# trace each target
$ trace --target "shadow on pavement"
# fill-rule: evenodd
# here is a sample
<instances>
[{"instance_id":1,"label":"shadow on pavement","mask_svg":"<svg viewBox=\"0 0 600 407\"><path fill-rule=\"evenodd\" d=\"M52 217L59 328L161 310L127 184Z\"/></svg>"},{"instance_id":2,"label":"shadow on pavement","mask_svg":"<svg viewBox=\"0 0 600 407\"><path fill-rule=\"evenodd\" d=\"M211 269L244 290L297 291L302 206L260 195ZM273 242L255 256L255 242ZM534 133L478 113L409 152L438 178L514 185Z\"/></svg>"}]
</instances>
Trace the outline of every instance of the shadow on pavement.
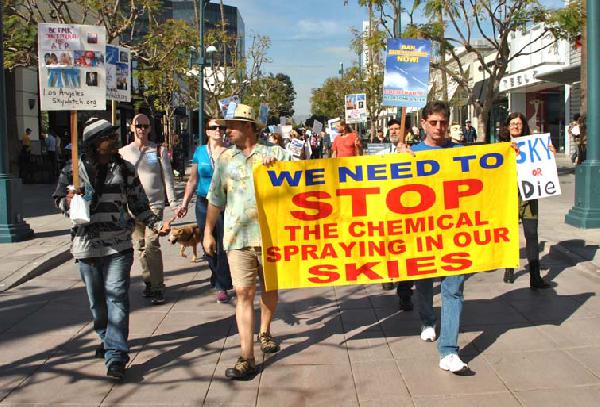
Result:
<instances>
[{"instance_id":1,"label":"shadow on pavement","mask_svg":"<svg viewBox=\"0 0 600 407\"><path fill-rule=\"evenodd\" d=\"M392 295L382 295L375 290L370 291L361 285L338 288L335 299L319 296L313 296L282 304L275 319L291 327L300 325L277 337L286 345L280 352L264 359L264 367L292 356L314 345L336 348L343 346L363 346L355 340L375 338L392 338L418 335L418 310L409 313L397 311L397 298ZM554 289L533 291L526 288L519 288L488 299L465 300L462 325L465 332L482 332L461 351L467 361L484 352L504 334L511 330L540 325L561 325L595 294L590 292L573 295L559 295ZM92 356L98 340L90 340L89 321L89 311L80 305L85 296L83 287L68 289L24 296L18 299L0 300L0 321L4 321L17 310L37 305L56 307L62 301L63 313L58 319L42 320L27 329L28 335L37 335L69 326L82 325L70 341L20 359L2 367L0 376L28 375L44 363L44 371L69 377L72 381L87 378L95 380L107 380L100 376L91 376L83 372L70 369L69 364L86 361L94 364ZM212 364L230 350L237 356L237 345L227 345L227 339L236 333L235 315L223 316L223 312L217 312L211 320L178 330L161 333L160 329L152 334L131 339L131 346L139 351L128 372L126 382L143 383L150 373L162 369L185 368L196 358L214 358L208 363ZM168 293L175 302L207 295L211 289L208 279L191 281L169 287ZM132 313L146 305L141 305L139 293L131 291ZM553 280L564 268L551 266L548 276ZM9 330L0 335L0 346L11 335ZM198 268L192 266L172 273L185 273ZM132 286L141 286L140 277L132 279ZM220 371L213 380L222 380Z\"/></svg>"}]
</instances>

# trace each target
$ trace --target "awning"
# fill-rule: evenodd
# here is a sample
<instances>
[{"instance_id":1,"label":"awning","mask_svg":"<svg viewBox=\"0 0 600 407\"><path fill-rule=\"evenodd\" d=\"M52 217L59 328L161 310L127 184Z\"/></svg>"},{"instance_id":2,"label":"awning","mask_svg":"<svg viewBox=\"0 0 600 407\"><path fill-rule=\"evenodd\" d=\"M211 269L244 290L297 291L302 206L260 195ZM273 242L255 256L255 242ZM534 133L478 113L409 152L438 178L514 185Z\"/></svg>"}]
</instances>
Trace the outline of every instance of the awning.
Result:
<instances>
[{"instance_id":1,"label":"awning","mask_svg":"<svg viewBox=\"0 0 600 407\"><path fill-rule=\"evenodd\" d=\"M559 68L559 69L548 72L541 73L536 75L535 79L562 84L566 84L564 85L580 82L581 78L581 67L579 63L578 64L574 64L564 68Z\"/></svg>"}]
</instances>

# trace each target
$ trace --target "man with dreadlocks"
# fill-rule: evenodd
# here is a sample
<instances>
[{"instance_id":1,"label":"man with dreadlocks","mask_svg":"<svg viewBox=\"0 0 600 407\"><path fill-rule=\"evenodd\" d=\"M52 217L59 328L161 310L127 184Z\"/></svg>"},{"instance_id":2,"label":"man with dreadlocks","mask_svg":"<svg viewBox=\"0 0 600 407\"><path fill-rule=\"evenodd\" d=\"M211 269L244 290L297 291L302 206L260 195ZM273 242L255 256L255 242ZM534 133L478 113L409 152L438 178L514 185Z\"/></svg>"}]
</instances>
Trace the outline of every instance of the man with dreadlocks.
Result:
<instances>
[{"instance_id":1,"label":"man with dreadlocks","mask_svg":"<svg viewBox=\"0 0 600 407\"><path fill-rule=\"evenodd\" d=\"M56 206L67 215L73 194L80 193L90 202L90 223L75 225L72 230L72 254L79 266L81 276L86 288L95 330L102 342L96 350L96 357L104 358L107 369L107 375L120 380L124 377L126 365L128 361L129 299L130 272L133 260L133 253L131 237L134 222L129 213L160 235L168 234L169 222L163 222L150 209L148 199L132 165L122 159L118 153L118 136L115 132L117 127L102 119L91 118L83 131L83 153L78 163L78 170L82 185L81 191L73 191L71 186L73 177L72 163L68 162L61 173L53 196Z\"/></svg>"}]
</instances>

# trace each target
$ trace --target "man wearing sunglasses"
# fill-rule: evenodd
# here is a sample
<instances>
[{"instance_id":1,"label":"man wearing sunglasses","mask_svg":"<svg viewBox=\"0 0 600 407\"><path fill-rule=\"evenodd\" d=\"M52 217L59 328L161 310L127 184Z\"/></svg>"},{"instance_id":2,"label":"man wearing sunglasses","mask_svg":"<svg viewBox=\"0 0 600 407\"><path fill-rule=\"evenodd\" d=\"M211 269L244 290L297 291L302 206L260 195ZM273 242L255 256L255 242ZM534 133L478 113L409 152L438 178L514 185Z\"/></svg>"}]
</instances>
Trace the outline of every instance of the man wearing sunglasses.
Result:
<instances>
[{"instance_id":1,"label":"man wearing sunglasses","mask_svg":"<svg viewBox=\"0 0 600 407\"><path fill-rule=\"evenodd\" d=\"M462 361L458 355L459 348L458 341L460 322L464 298L463 294L464 288L464 275L442 277L441 286L441 295L442 299L440 335L438 341L438 351L440 355L439 368L457 374L464 374L470 372L467 364ZM421 151L460 147L463 145L453 142L448 136L449 105L441 101L431 101L422 110L421 125L425 132L425 138L420 143L408 146L402 142L398 143L398 152L408 152L414 155ZM418 303L419 315L422 323L421 336L422 341L432 342L436 340L436 316L433 305L433 278L415 281Z\"/></svg>"},{"instance_id":2,"label":"man wearing sunglasses","mask_svg":"<svg viewBox=\"0 0 600 407\"><path fill-rule=\"evenodd\" d=\"M134 135L134 141L120 149L121 156L135 167L137 174L148 197L151 209L155 215L162 219L166 200L174 211L178 206L174 191L174 184L173 173L167 151L149 140L150 128L149 118L143 114L137 114L132 121L131 130ZM138 254L142 271L143 280L145 284L143 292L144 297L150 298L151 304L156 305L164 303L164 278L162 254L158 236L141 223L136 221L133 237L134 246Z\"/></svg>"},{"instance_id":3,"label":"man wearing sunglasses","mask_svg":"<svg viewBox=\"0 0 600 407\"><path fill-rule=\"evenodd\" d=\"M290 160L290 154L277 145L259 145L257 135L260 125L251 106L238 104L231 119L216 121L227 126L233 146L221 154L215 164L215 168L207 198L209 203L206 218L203 246L207 255L211 256L216 253L217 244L212 233L222 208L224 209L224 224L223 245L227 255L233 284L236 294L236 319L240 340L241 354L234 366L226 370L225 375L230 378L243 380L253 378L258 372L254 355L254 302L258 278L262 284L262 243L258 219L258 212L253 180L253 169L256 164L271 165L274 161ZM266 291L262 289L260 307L261 311L258 340L262 353L276 353L280 348L278 343L271 334L271 322L276 309L278 298L277 291Z\"/></svg>"}]
</instances>

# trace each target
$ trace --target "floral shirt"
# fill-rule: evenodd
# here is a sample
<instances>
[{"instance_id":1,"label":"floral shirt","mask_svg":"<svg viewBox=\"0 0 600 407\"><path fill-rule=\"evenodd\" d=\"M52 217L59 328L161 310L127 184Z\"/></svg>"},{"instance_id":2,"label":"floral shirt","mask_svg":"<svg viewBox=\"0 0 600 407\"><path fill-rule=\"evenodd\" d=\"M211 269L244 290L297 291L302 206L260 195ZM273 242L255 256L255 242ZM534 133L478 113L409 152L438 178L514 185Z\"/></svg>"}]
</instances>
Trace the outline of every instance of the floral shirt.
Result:
<instances>
[{"instance_id":1,"label":"floral shirt","mask_svg":"<svg viewBox=\"0 0 600 407\"><path fill-rule=\"evenodd\" d=\"M276 145L265 145L257 144L251 154L247 158L235 145L224 151L216 162L211 185L207 197L209 203L220 208L225 208L224 215L225 221L223 243L226 251L245 248L262 246L258 218L258 214L253 179L253 168L257 165L261 165L264 157L274 157L280 161L290 161L290 153Z\"/></svg>"}]
</instances>

